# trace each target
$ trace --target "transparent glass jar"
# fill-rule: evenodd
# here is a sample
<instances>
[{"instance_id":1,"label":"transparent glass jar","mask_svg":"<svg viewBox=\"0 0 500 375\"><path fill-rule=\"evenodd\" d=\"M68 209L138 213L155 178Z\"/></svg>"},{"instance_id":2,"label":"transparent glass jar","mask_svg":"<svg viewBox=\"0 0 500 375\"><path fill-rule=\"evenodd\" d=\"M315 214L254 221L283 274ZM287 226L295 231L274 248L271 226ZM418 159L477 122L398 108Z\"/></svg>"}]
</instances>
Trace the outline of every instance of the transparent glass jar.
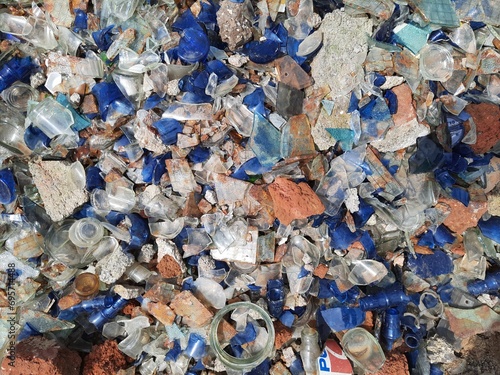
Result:
<instances>
[{"instance_id":1,"label":"transparent glass jar","mask_svg":"<svg viewBox=\"0 0 500 375\"><path fill-rule=\"evenodd\" d=\"M273 323L268 313L263 309L257 305L247 302L237 302L226 306L215 315L211 323L209 337L210 345L221 362L227 367L234 370L244 371L248 371L256 367L273 354L275 337L275 333ZM224 317L238 308L251 310L259 315L259 320L263 320L269 336L265 346L260 351L248 358L238 358L231 355L225 351L218 338L219 325L220 325Z\"/></svg>"}]
</instances>

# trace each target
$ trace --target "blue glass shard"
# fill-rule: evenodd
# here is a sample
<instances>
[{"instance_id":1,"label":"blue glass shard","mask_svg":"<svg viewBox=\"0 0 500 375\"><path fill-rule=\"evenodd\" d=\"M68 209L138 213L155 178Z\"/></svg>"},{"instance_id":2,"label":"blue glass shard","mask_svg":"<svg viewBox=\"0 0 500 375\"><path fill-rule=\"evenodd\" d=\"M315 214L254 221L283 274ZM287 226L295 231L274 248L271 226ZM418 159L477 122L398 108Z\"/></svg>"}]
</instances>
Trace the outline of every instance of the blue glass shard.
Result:
<instances>
[{"instance_id":1,"label":"blue glass shard","mask_svg":"<svg viewBox=\"0 0 500 375\"><path fill-rule=\"evenodd\" d=\"M195 18L193 14L189 8L177 17L175 21L172 25L172 30L179 33L186 29L191 28L195 28L200 31L203 32L203 28L197 23Z\"/></svg>"},{"instance_id":2,"label":"blue glass shard","mask_svg":"<svg viewBox=\"0 0 500 375\"><path fill-rule=\"evenodd\" d=\"M330 100L322 100L321 102L323 108L330 117L331 117L334 106L334 101Z\"/></svg>"},{"instance_id":3,"label":"blue glass shard","mask_svg":"<svg viewBox=\"0 0 500 375\"><path fill-rule=\"evenodd\" d=\"M224 63L219 60L213 60L208 62L206 66L206 70L209 74L214 73L218 76L218 81L222 81L226 80L231 77L233 73Z\"/></svg>"},{"instance_id":4,"label":"blue glass shard","mask_svg":"<svg viewBox=\"0 0 500 375\"><path fill-rule=\"evenodd\" d=\"M423 246L428 247L432 249L435 247L435 242L434 237L432 231L428 230L420 237L417 244L420 246Z\"/></svg>"},{"instance_id":5,"label":"blue glass shard","mask_svg":"<svg viewBox=\"0 0 500 375\"><path fill-rule=\"evenodd\" d=\"M417 139L417 151L410 157L409 162L409 169L411 174L418 173L423 173L430 172L441 166L444 157L442 148L437 144L429 137L421 137Z\"/></svg>"},{"instance_id":6,"label":"blue glass shard","mask_svg":"<svg viewBox=\"0 0 500 375\"><path fill-rule=\"evenodd\" d=\"M137 250L141 248L145 244L146 244L150 236L149 228L147 220L143 218L137 213L127 214L127 218L131 221L131 227L129 228L129 232L131 236L131 240L128 245L123 248L125 250Z\"/></svg>"},{"instance_id":7,"label":"blue glass shard","mask_svg":"<svg viewBox=\"0 0 500 375\"><path fill-rule=\"evenodd\" d=\"M86 169L86 188L89 192L96 188L103 189L105 188L105 182L101 175L101 171L98 167L92 166L91 166Z\"/></svg>"},{"instance_id":8,"label":"blue glass shard","mask_svg":"<svg viewBox=\"0 0 500 375\"><path fill-rule=\"evenodd\" d=\"M356 232L355 233L351 232L349 228L345 222L341 222L334 230L330 230L330 238L331 236L330 246L335 249L345 250L355 241L361 236Z\"/></svg>"},{"instance_id":9,"label":"blue glass shard","mask_svg":"<svg viewBox=\"0 0 500 375\"><path fill-rule=\"evenodd\" d=\"M339 142L342 149L342 150L347 151L352 149L352 147L354 140L355 134L353 130L346 128L326 128L327 132L337 141Z\"/></svg>"},{"instance_id":10,"label":"blue glass shard","mask_svg":"<svg viewBox=\"0 0 500 375\"><path fill-rule=\"evenodd\" d=\"M99 107L99 111L103 120L106 120L108 112L112 103L118 100L126 100L116 84L113 82L101 82L92 87L92 93L96 98L98 102ZM132 107L132 111L135 112L133 109Z\"/></svg>"},{"instance_id":11,"label":"blue glass shard","mask_svg":"<svg viewBox=\"0 0 500 375\"><path fill-rule=\"evenodd\" d=\"M398 101L397 97L392 90L388 89L390 90L386 90L384 94L384 98L387 99L388 103L389 103L388 107L391 114L395 114L397 112L398 108Z\"/></svg>"},{"instance_id":12,"label":"blue glass shard","mask_svg":"<svg viewBox=\"0 0 500 375\"><path fill-rule=\"evenodd\" d=\"M378 73L375 73L375 78L373 82L374 85L378 87L382 86L386 81L387 80L385 76Z\"/></svg>"},{"instance_id":13,"label":"blue glass shard","mask_svg":"<svg viewBox=\"0 0 500 375\"><path fill-rule=\"evenodd\" d=\"M162 97L155 93L153 93L149 98L148 97L144 103L143 109L148 110L152 109L158 106L164 99Z\"/></svg>"},{"instance_id":14,"label":"blue glass shard","mask_svg":"<svg viewBox=\"0 0 500 375\"><path fill-rule=\"evenodd\" d=\"M201 61L205 59L208 55L210 48L210 43L208 38L206 34L202 31L197 28L187 28L182 31L181 36L177 50L178 57L183 61L187 63L193 64Z\"/></svg>"},{"instance_id":15,"label":"blue glass shard","mask_svg":"<svg viewBox=\"0 0 500 375\"><path fill-rule=\"evenodd\" d=\"M301 65L306 61L308 57L306 56L298 56L297 54L299 46L302 41L303 40L298 40L292 37L288 37L287 39L286 46L286 53L291 57L300 65Z\"/></svg>"},{"instance_id":16,"label":"blue glass shard","mask_svg":"<svg viewBox=\"0 0 500 375\"><path fill-rule=\"evenodd\" d=\"M0 172L0 204L8 204L13 202L16 198L16 189L15 191L16 186L13 173L10 169L2 169Z\"/></svg>"},{"instance_id":17,"label":"blue glass shard","mask_svg":"<svg viewBox=\"0 0 500 375\"><path fill-rule=\"evenodd\" d=\"M210 149L202 146L198 145L190 151L190 152L187 156L188 160L193 163L200 163L206 161L210 156Z\"/></svg>"},{"instance_id":18,"label":"blue glass shard","mask_svg":"<svg viewBox=\"0 0 500 375\"><path fill-rule=\"evenodd\" d=\"M368 231L364 231L359 240L363 246L365 250L367 259L379 259L379 257L376 251L376 248L375 243L371 237L369 232Z\"/></svg>"},{"instance_id":19,"label":"blue glass shard","mask_svg":"<svg viewBox=\"0 0 500 375\"><path fill-rule=\"evenodd\" d=\"M36 65L30 57L21 58L15 57L2 65L0 69L0 92L11 86L15 81L21 81L25 82L29 78L31 73L36 67Z\"/></svg>"},{"instance_id":20,"label":"blue glass shard","mask_svg":"<svg viewBox=\"0 0 500 375\"><path fill-rule=\"evenodd\" d=\"M269 171L272 167L271 166L265 167L262 166L257 158L251 158L240 166L230 177L246 181L250 181L255 178L256 175L260 175L264 173Z\"/></svg>"},{"instance_id":21,"label":"blue glass shard","mask_svg":"<svg viewBox=\"0 0 500 375\"><path fill-rule=\"evenodd\" d=\"M62 105L69 110L72 114L74 120L74 124L71 126L74 130L79 131L83 130L91 125L91 122L81 114L73 108L66 96L66 95L59 93L56 98L56 101Z\"/></svg>"},{"instance_id":22,"label":"blue glass shard","mask_svg":"<svg viewBox=\"0 0 500 375\"><path fill-rule=\"evenodd\" d=\"M357 228L360 228L364 226L372 215L373 215L375 211L373 207L364 200L365 199L360 198L359 200L360 200L359 210L353 214L354 221Z\"/></svg>"},{"instance_id":23,"label":"blue glass shard","mask_svg":"<svg viewBox=\"0 0 500 375\"><path fill-rule=\"evenodd\" d=\"M243 51L247 54L250 60L255 63L261 64L265 64L271 62L277 58L279 54L280 50L280 42L273 40L267 39L262 41L253 41L245 44Z\"/></svg>"},{"instance_id":24,"label":"blue glass shard","mask_svg":"<svg viewBox=\"0 0 500 375\"><path fill-rule=\"evenodd\" d=\"M336 308L325 309L320 310L320 314L324 320L333 332L338 332L356 327L360 325L364 322L365 318L365 312L359 308L341 307L334 307Z\"/></svg>"},{"instance_id":25,"label":"blue glass shard","mask_svg":"<svg viewBox=\"0 0 500 375\"><path fill-rule=\"evenodd\" d=\"M160 119L151 125L157 130L160 137L163 143L167 145L172 145L177 143L177 135L182 132L183 128L182 124L178 121L174 119Z\"/></svg>"},{"instance_id":26,"label":"blue glass shard","mask_svg":"<svg viewBox=\"0 0 500 375\"><path fill-rule=\"evenodd\" d=\"M468 191L465 189L455 186L448 189L451 193L452 198L453 198L459 201L464 205L467 207L469 204L470 197Z\"/></svg>"},{"instance_id":27,"label":"blue glass shard","mask_svg":"<svg viewBox=\"0 0 500 375\"><path fill-rule=\"evenodd\" d=\"M264 107L265 95L263 89L259 87L259 88L255 89L252 93L244 97L243 104L246 105L251 112L258 113L263 117L267 116L268 110Z\"/></svg>"},{"instance_id":28,"label":"blue glass shard","mask_svg":"<svg viewBox=\"0 0 500 375\"><path fill-rule=\"evenodd\" d=\"M92 33L92 36L96 44L101 51L105 51L109 48L113 41L112 38L113 34L112 31L115 25L111 25L103 29L101 29Z\"/></svg>"},{"instance_id":29,"label":"blue glass shard","mask_svg":"<svg viewBox=\"0 0 500 375\"><path fill-rule=\"evenodd\" d=\"M360 109L361 123L361 127L362 133L360 139L360 143L369 142L373 140L378 139L384 134L388 127L393 125L392 116L384 99L377 97Z\"/></svg>"},{"instance_id":30,"label":"blue glass shard","mask_svg":"<svg viewBox=\"0 0 500 375\"><path fill-rule=\"evenodd\" d=\"M197 360L201 359L205 355L206 349L206 342L204 337L196 333L190 333L187 346L185 350L186 355Z\"/></svg>"},{"instance_id":31,"label":"blue glass shard","mask_svg":"<svg viewBox=\"0 0 500 375\"><path fill-rule=\"evenodd\" d=\"M418 254L414 257L410 255L407 259L407 265L411 271L421 278L429 278L451 273L453 270L453 266L452 259L444 252L440 250L435 250L433 254Z\"/></svg>"},{"instance_id":32,"label":"blue glass shard","mask_svg":"<svg viewBox=\"0 0 500 375\"><path fill-rule=\"evenodd\" d=\"M267 357L263 362L249 372L247 372L247 375L267 375L271 373L270 368L271 370L271 362ZM237 2L235 1L234 1L232 2Z\"/></svg>"},{"instance_id":33,"label":"blue glass shard","mask_svg":"<svg viewBox=\"0 0 500 375\"><path fill-rule=\"evenodd\" d=\"M201 9L198 14L197 21L201 23L205 26L207 30L215 31L217 27L217 20L216 13L220 6L214 4L213 1L201 2Z\"/></svg>"},{"instance_id":34,"label":"blue glass shard","mask_svg":"<svg viewBox=\"0 0 500 375\"><path fill-rule=\"evenodd\" d=\"M487 221L482 219L478 222L478 226L484 236L491 239L500 245L500 216L491 216Z\"/></svg>"},{"instance_id":35,"label":"blue glass shard","mask_svg":"<svg viewBox=\"0 0 500 375\"><path fill-rule=\"evenodd\" d=\"M281 133L270 123L262 116L258 113L254 113L254 118L252 132L248 145L252 150L254 152L260 163L264 167L272 166L281 159Z\"/></svg>"},{"instance_id":36,"label":"blue glass shard","mask_svg":"<svg viewBox=\"0 0 500 375\"><path fill-rule=\"evenodd\" d=\"M440 184L443 189L446 189L452 186L456 183L456 181L450 174L448 170L442 169L435 169L434 174L436 181Z\"/></svg>"},{"instance_id":37,"label":"blue glass shard","mask_svg":"<svg viewBox=\"0 0 500 375\"><path fill-rule=\"evenodd\" d=\"M176 361L179 356L182 352L182 350L179 339L175 339L173 348L170 349L165 356L165 361Z\"/></svg>"},{"instance_id":38,"label":"blue glass shard","mask_svg":"<svg viewBox=\"0 0 500 375\"><path fill-rule=\"evenodd\" d=\"M78 8L76 8L75 10L74 8L75 17L73 27L73 31L77 33L82 30L86 30L88 26L88 18L86 13L82 10Z\"/></svg>"},{"instance_id":39,"label":"blue glass shard","mask_svg":"<svg viewBox=\"0 0 500 375\"><path fill-rule=\"evenodd\" d=\"M44 133L38 128L31 125L26 128L24 135L24 141L29 149L34 150L41 147L43 148L49 146L51 139Z\"/></svg>"},{"instance_id":40,"label":"blue glass shard","mask_svg":"<svg viewBox=\"0 0 500 375\"><path fill-rule=\"evenodd\" d=\"M241 345L252 342L256 339L257 335L256 329L252 323L248 322L244 330L244 331L239 332L234 336L230 339L230 343L232 346L237 345Z\"/></svg>"},{"instance_id":41,"label":"blue glass shard","mask_svg":"<svg viewBox=\"0 0 500 375\"><path fill-rule=\"evenodd\" d=\"M285 310L281 315L279 318L280 322L287 327L291 327L293 324L295 320L295 315L289 310Z\"/></svg>"}]
</instances>

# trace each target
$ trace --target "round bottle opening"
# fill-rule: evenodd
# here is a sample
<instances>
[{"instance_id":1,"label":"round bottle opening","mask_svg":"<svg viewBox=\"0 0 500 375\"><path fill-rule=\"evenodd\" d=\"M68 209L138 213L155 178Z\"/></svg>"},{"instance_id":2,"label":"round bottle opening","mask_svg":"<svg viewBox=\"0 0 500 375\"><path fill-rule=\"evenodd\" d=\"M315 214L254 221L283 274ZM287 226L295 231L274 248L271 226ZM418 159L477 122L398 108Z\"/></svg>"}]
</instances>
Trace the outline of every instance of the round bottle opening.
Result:
<instances>
[{"instance_id":1,"label":"round bottle opening","mask_svg":"<svg viewBox=\"0 0 500 375\"><path fill-rule=\"evenodd\" d=\"M211 323L209 336L210 340L210 344L218 358L226 367L237 370L249 370L255 368L267 358L271 356L274 348L275 334L273 323L268 313L260 307L250 302L238 302L226 306L215 315ZM249 315L266 329L268 333L268 338L263 348L250 356L241 358L231 355L226 349L229 345L229 340L226 342L221 342L218 336L220 329L221 322L236 309L249 310Z\"/></svg>"}]
</instances>

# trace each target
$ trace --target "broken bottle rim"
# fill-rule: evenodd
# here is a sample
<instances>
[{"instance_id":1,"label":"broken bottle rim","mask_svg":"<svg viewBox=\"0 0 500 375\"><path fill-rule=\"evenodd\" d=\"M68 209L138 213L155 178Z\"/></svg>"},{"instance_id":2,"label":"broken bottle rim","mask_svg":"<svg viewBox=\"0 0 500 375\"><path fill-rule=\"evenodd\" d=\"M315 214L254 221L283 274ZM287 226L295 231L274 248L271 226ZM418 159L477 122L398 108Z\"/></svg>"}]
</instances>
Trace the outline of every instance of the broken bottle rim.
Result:
<instances>
[{"instance_id":1,"label":"broken bottle rim","mask_svg":"<svg viewBox=\"0 0 500 375\"><path fill-rule=\"evenodd\" d=\"M256 367L263 362L266 358L271 357L274 350L275 332L271 318L267 312L259 306L249 302L237 302L225 306L214 316L210 326L210 334L209 332L210 345L221 362L226 366L235 370L250 370ZM225 316L239 308L251 310L259 315L259 318L263 320L268 334L268 339L264 347L255 354L247 358L238 358L227 353L222 346L219 340L218 335L219 328Z\"/></svg>"}]
</instances>

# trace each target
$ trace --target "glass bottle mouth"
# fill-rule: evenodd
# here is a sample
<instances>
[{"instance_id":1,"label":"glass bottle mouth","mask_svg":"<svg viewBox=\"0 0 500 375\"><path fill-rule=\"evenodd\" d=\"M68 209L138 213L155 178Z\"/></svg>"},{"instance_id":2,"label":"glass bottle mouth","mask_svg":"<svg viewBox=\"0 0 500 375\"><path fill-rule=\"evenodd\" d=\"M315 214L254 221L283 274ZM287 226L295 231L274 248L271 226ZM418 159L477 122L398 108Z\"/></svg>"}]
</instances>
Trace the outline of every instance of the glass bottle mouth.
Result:
<instances>
[{"instance_id":1,"label":"glass bottle mouth","mask_svg":"<svg viewBox=\"0 0 500 375\"><path fill-rule=\"evenodd\" d=\"M226 306L217 313L214 317L211 324L209 337L210 339L210 344L220 361L226 366L232 369L239 370L250 370L254 368L264 361L267 358L271 356L274 348L275 334L273 323L268 313L260 307L250 302L237 302ZM259 319L264 321L269 337L263 349L248 358L239 358L231 355L224 350L218 338L218 334L220 323L227 314L239 308L243 308L251 310L259 315Z\"/></svg>"}]
</instances>

